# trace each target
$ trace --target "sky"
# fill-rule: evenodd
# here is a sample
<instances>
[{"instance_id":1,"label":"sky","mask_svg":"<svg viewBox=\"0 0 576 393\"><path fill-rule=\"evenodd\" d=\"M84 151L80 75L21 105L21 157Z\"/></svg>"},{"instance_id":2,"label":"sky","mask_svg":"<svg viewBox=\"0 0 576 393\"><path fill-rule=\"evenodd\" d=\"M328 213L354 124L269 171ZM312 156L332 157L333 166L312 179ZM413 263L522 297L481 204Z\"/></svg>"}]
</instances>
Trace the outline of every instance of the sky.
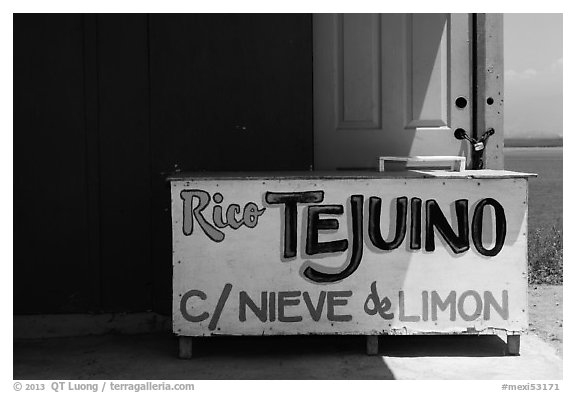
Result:
<instances>
[{"instance_id":1,"label":"sky","mask_svg":"<svg viewBox=\"0 0 576 393\"><path fill-rule=\"evenodd\" d=\"M504 14L504 68L505 72L504 85L504 131L506 137L551 137L562 136L562 99L563 83L562 14Z\"/></svg>"}]
</instances>

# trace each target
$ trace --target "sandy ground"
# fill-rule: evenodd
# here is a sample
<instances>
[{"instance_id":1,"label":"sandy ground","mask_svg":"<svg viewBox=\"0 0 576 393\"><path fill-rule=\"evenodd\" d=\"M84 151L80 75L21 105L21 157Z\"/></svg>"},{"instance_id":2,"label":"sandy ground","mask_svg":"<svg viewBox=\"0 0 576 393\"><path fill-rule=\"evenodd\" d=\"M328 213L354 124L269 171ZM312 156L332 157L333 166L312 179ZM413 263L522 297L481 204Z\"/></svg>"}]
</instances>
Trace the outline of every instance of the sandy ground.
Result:
<instances>
[{"instance_id":1,"label":"sandy ground","mask_svg":"<svg viewBox=\"0 0 576 393\"><path fill-rule=\"evenodd\" d=\"M563 356L563 286L539 285L531 285L528 292L529 310L529 332L536 335L555 348L558 355Z\"/></svg>"}]
</instances>

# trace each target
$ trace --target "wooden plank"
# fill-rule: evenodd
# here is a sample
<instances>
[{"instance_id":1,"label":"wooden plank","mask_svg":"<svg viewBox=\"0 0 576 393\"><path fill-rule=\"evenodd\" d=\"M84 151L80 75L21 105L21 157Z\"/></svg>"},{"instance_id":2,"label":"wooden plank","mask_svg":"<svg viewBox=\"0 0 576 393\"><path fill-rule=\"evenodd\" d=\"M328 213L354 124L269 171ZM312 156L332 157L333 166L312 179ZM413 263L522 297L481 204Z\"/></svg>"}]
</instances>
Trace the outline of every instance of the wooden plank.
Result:
<instances>
[{"instance_id":1,"label":"wooden plank","mask_svg":"<svg viewBox=\"0 0 576 393\"><path fill-rule=\"evenodd\" d=\"M99 103L101 217L102 299L104 309L108 311L135 311L151 309L151 286L152 276L150 250L150 154L149 131L149 93L147 17L141 14L104 14L98 16Z\"/></svg>"},{"instance_id":2,"label":"wooden plank","mask_svg":"<svg viewBox=\"0 0 576 393\"><path fill-rule=\"evenodd\" d=\"M89 256L86 168L86 146L84 93L83 52L84 41L82 16L70 14L14 14L14 271L14 313L53 313L86 311L94 308L98 302L95 290L94 261Z\"/></svg>"},{"instance_id":3,"label":"wooden plank","mask_svg":"<svg viewBox=\"0 0 576 393\"><path fill-rule=\"evenodd\" d=\"M359 334L363 335L452 333L463 334L500 331L517 332L527 327L526 291L527 283L527 220L526 179L361 179L239 179L172 181L173 253L173 329L178 335L207 336L218 334L266 335L283 334Z\"/></svg>"},{"instance_id":4,"label":"wooden plank","mask_svg":"<svg viewBox=\"0 0 576 393\"><path fill-rule=\"evenodd\" d=\"M536 174L501 170L486 170L469 170L460 172L438 171L413 170L398 172L362 171L294 171L286 172L282 171L278 172L182 172L173 174L166 177L167 181L191 181L201 179L208 180L273 179L391 179L398 178L402 179L407 178L414 179L418 178L422 179L431 178L466 179L478 179L491 178L495 179L536 177Z\"/></svg>"}]
</instances>

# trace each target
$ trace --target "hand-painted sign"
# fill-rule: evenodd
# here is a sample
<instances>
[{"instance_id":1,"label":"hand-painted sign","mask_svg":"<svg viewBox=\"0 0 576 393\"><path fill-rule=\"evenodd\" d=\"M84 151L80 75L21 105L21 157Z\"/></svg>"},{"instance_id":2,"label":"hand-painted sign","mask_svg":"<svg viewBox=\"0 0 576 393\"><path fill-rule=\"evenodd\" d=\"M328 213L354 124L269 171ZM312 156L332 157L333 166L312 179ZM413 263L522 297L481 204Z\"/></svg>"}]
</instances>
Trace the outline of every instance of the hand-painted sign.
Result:
<instances>
[{"instance_id":1,"label":"hand-painted sign","mask_svg":"<svg viewBox=\"0 0 576 393\"><path fill-rule=\"evenodd\" d=\"M310 333L375 334L386 332L456 332L491 329L518 331L526 327L526 178L508 175L500 178L472 178L464 174L447 177L365 178L294 178L172 178L172 203L174 262L173 298L174 330L179 335L198 336L216 334L306 334Z\"/></svg>"}]
</instances>

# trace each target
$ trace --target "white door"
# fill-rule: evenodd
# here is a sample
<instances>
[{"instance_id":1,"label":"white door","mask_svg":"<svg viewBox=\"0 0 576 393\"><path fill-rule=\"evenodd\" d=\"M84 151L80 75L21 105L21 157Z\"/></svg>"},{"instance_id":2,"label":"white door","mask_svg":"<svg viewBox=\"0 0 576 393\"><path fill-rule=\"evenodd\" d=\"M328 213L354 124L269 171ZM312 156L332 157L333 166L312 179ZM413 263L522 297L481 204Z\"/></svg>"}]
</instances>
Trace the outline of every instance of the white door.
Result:
<instances>
[{"instance_id":1,"label":"white door","mask_svg":"<svg viewBox=\"0 0 576 393\"><path fill-rule=\"evenodd\" d=\"M468 14L315 14L313 19L314 37L314 127L315 170L376 168L378 156L439 155L465 155L469 148L466 141L457 140L454 136L454 129L462 128L471 136L471 81L470 18Z\"/></svg>"}]
</instances>

